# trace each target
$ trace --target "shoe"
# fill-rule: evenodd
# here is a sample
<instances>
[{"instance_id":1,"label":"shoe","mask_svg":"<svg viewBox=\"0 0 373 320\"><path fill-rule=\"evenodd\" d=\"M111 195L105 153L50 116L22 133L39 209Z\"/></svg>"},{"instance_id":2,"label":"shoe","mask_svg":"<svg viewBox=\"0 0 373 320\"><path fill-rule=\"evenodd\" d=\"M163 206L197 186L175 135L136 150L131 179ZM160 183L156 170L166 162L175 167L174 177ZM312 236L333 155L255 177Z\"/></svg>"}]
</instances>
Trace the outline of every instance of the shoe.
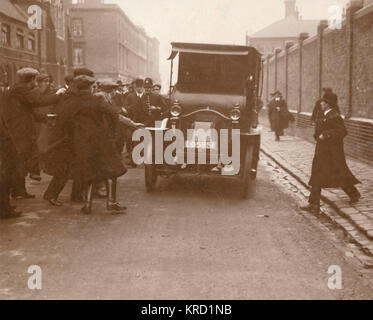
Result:
<instances>
[{"instance_id":1,"label":"shoe","mask_svg":"<svg viewBox=\"0 0 373 320\"><path fill-rule=\"evenodd\" d=\"M358 192L356 195L350 198L350 203L353 204L359 202L359 201L361 198L361 194Z\"/></svg>"},{"instance_id":2,"label":"shoe","mask_svg":"<svg viewBox=\"0 0 373 320\"><path fill-rule=\"evenodd\" d=\"M320 213L320 207L317 205L313 204L309 204L309 205L301 207L299 208L303 211L306 211L311 213L318 214Z\"/></svg>"},{"instance_id":3,"label":"shoe","mask_svg":"<svg viewBox=\"0 0 373 320\"><path fill-rule=\"evenodd\" d=\"M276 137L275 141L278 142L280 141L280 138L278 137Z\"/></svg>"},{"instance_id":4,"label":"shoe","mask_svg":"<svg viewBox=\"0 0 373 320\"><path fill-rule=\"evenodd\" d=\"M26 191L25 193L17 194L12 194L12 198L15 199L33 199L37 196L27 193Z\"/></svg>"},{"instance_id":5,"label":"shoe","mask_svg":"<svg viewBox=\"0 0 373 320\"><path fill-rule=\"evenodd\" d=\"M29 178L33 180L38 181L40 182L42 179L43 178L39 175L34 174L30 174L29 177Z\"/></svg>"},{"instance_id":6,"label":"shoe","mask_svg":"<svg viewBox=\"0 0 373 320\"><path fill-rule=\"evenodd\" d=\"M45 198L43 199L47 201L52 205L57 207L61 207L62 205L63 204L56 199L49 199Z\"/></svg>"},{"instance_id":7,"label":"shoe","mask_svg":"<svg viewBox=\"0 0 373 320\"><path fill-rule=\"evenodd\" d=\"M125 206L123 206L118 203L111 203L113 204L108 204L107 206L107 210L110 211L117 211L117 212L126 210L128 208Z\"/></svg>"}]
</instances>

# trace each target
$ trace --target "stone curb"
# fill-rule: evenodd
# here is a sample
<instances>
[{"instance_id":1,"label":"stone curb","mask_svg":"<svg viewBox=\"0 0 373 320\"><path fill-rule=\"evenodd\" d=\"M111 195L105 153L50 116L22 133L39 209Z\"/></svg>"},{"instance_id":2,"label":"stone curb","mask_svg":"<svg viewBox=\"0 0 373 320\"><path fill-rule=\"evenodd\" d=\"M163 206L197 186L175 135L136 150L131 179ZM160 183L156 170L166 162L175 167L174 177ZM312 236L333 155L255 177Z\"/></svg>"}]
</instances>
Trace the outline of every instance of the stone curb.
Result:
<instances>
[{"instance_id":1,"label":"stone curb","mask_svg":"<svg viewBox=\"0 0 373 320\"><path fill-rule=\"evenodd\" d=\"M373 229L369 222L363 228L364 216L360 214L358 210L341 201L336 195L327 190L323 191L322 200L336 210L340 217L336 218L328 215L331 220L342 228L369 256L373 257L373 245L372 241L373 237ZM261 151L268 157L274 161L283 169L299 182L306 188L310 190L308 183L309 178L305 174L271 151L263 140L261 147ZM357 233L363 234L363 237Z\"/></svg>"}]
</instances>

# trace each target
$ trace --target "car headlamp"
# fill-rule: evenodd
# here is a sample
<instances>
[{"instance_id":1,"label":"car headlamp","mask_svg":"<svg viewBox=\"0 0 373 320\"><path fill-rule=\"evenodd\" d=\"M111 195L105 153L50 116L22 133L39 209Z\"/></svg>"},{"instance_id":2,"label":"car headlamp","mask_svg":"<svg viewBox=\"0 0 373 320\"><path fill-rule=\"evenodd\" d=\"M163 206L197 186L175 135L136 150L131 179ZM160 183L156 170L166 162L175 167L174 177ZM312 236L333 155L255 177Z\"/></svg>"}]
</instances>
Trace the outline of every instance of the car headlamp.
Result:
<instances>
[{"instance_id":1,"label":"car headlamp","mask_svg":"<svg viewBox=\"0 0 373 320\"><path fill-rule=\"evenodd\" d=\"M175 101L171 108L170 112L173 117L179 117L181 115L182 109L178 101Z\"/></svg>"},{"instance_id":2,"label":"car headlamp","mask_svg":"<svg viewBox=\"0 0 373 320\"><path fill-rule=\"evenodd\" d=\"M236 121L235 122L240 120L241 115L241 111L240 110L239 105L235 105L231 112L230 118L231 116L232 121Z\"/></svg>"}]
</instances>

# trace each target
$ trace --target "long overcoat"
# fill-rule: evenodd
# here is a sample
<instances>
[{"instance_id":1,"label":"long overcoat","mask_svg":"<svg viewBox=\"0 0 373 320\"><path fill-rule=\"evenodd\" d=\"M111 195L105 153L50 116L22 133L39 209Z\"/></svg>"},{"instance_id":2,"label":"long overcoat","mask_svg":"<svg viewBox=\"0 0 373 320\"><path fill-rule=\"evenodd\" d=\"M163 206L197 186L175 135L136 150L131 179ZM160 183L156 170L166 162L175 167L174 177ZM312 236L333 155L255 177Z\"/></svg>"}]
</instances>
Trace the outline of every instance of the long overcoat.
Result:
<instances>
[{"instance_id":1,"label":"long overcoat","mask_svg":"<svg viewBox=\"0 0 373 320\"><path fill-rule=\"evenodd\" d=\"M312 171L309 185L324 188L331 188L348 187L360 183L351 172L347 165L344 152L344 144L343 140L347 133L343 120L339 114L334 110L332 110L318 123L315 132L315 137L317 142L312 167ZM326 138L322 140L318 137L322 134Z\"/></svg>"},{"instance_id":2,"label":"long overcoat","mask_svg":"<svg viewBox=\"0 0 373 320\"><path fill-rule=\"evenodd\" d=\"M94 96L88 91L73 91L66 95L65 99L58 104L55 111L57 115L57 120L50 139L50 150L46 152L43 158L45 165L45 171L52 176L66 172L66 166L67 166L70 178L82 184L90 183L118 177L127 172L115 147L111 134L104 119L106 116L115 118L117 115L106 103L102 97Z\"/></svg>"},{"instance_id":3,"label":"long overcoat","mask_svg":"<svg viewBox=\"0 0 373 320\"><path fill-rule=\"evenodd\" d=\"M272 100L268 106L269 110L268 109L271 126L271 129L276 132L281 132L281 135L284 129L288 128L289 124L289 121L292 120L292 116L288 110L287 103L283 100L278 101Z\"/></svg>"},{"instance_id":4,"label":"long overcoat","mask_svg":"<svg viewBox=\"0 0 373 320\"><path fill-rule=\"evenodd\" d=\"M2 117L3 122L6 127L6 131L14 146L18 154L23 155L25 159L31 157L34 145L34 128L33 109L36 108L57 103L60 98L54 94L42 95L37 91L29 89L21 84L18 84L11 88L3 100Z\"/></svg>"}]
</instances>

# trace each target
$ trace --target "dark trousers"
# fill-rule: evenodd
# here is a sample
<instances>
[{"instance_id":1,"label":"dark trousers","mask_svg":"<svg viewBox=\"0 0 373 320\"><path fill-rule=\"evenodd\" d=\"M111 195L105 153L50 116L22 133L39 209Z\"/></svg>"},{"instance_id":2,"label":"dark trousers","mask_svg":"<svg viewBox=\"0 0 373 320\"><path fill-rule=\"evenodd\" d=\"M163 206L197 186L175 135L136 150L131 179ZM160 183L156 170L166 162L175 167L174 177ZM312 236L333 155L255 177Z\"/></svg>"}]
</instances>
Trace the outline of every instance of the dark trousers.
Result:
<instances>
[{"instance_id":1,"label":"dark trousers","mask_svg":"<svg viewBox=\"0 0 373 320\"><path fill-rule=\"evenodd\" d=\"M310 195L309 199L309 203L311 204L320 205L321 195L321 188L319 187L312 186ZM359 194L359 192L355 186L349 186L347 187L342 187L342 189L351 199Z\"/></svg>"},{"instance_id":2,"label":"dark trousers","mask_svg":"<svg viewBox=\"0 0 373 320\"><path fill-rule=\"evenodd\" d=\"M21 195L26 193L25 178L28 171L27 166L27 162L28 158L17 153L14 147L15 146L11 146L7 151L7 160L9 163L10 181L10 186L12 195L16 196Z\"/></svg>"},{"instance_id":3,"label":"dark trousers","mask_svg":"<svg viewBox=\"0 0 373 320\"><path fill-rule=\"evenodd\" d=\"M36 142L35 141L33 145L32 158L28 161L27 168L29 173L33 175L40 175L41 171L40 166L40 160Z\"/></svg>"},{"instance_id":4,"label":"dark trousers","mask_svg":"<svg viewBox=\"0 0 373 320\"><path fill-rule=\"evenodd\" d=\"M44 199L52 199L57 200L60 194L66 185L68 181L68 171L65 172L53 177L47 188L46 192L44 194ZM82 198L82 186L78 183L75 180L73 183L71 195L71 200L75 201L83 199Z\"/></svg>"}]
</instances>

